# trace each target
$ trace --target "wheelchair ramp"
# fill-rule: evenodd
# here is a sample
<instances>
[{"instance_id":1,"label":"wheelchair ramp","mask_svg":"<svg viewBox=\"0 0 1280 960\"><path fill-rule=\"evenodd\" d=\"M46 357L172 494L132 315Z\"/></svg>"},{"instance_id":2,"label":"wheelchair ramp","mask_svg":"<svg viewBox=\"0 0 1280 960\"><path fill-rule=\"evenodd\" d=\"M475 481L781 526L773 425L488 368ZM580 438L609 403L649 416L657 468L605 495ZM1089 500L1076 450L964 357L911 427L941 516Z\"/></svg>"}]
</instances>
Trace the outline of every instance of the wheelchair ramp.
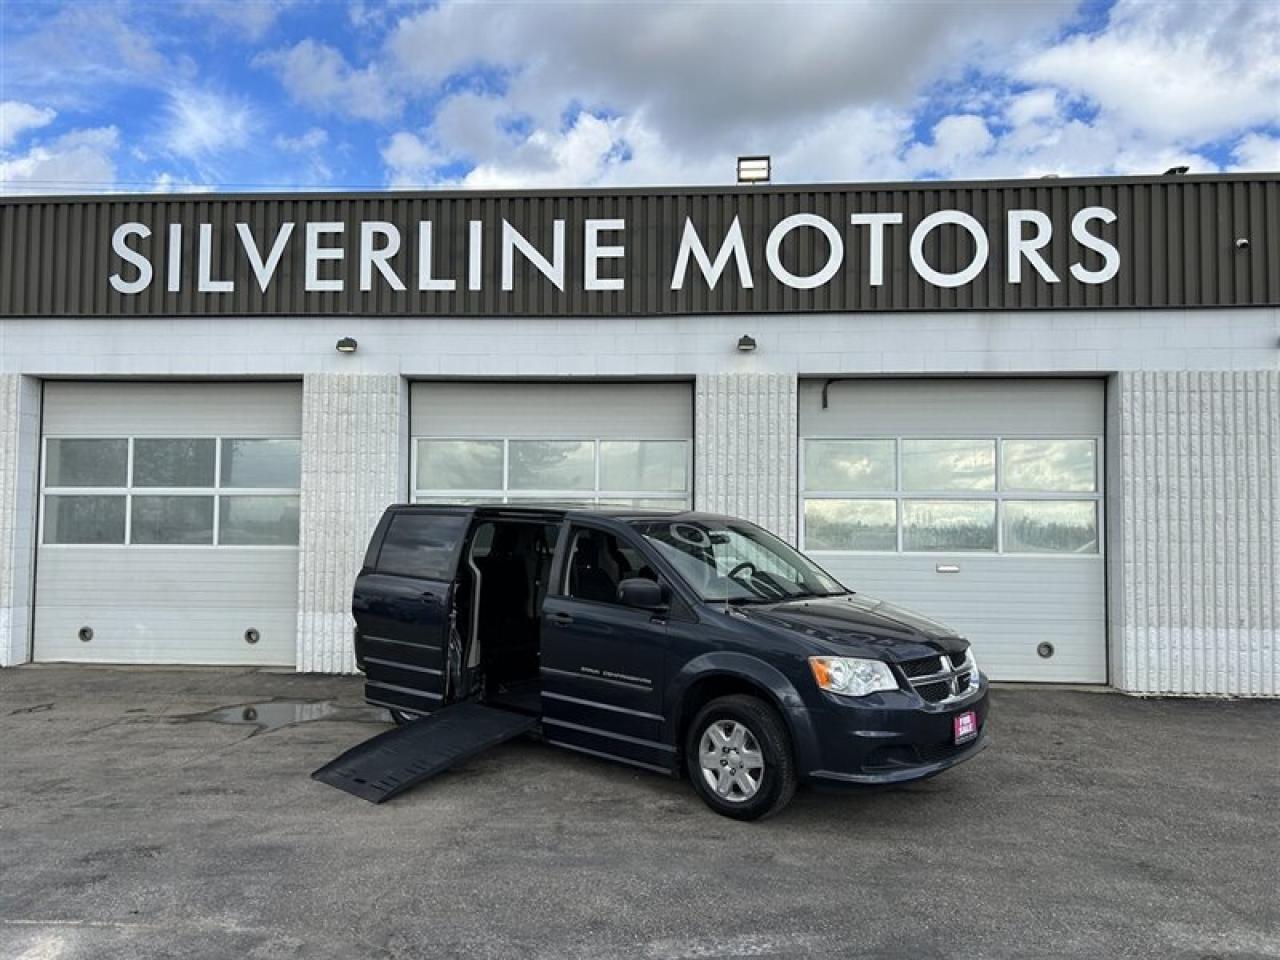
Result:
<instances>
[{"instance_id":1,"label":"wheelchair ramp","mask_svg":"<svg viewBox=\"0 0 1280 960\"><path fill-rule=\"evenodd\" d=\"M473 703L451 705L363 742L314 772L312 778L374 803L382 803L458 763L534 729L539 718Z\"/></svg>"}]
</instances>

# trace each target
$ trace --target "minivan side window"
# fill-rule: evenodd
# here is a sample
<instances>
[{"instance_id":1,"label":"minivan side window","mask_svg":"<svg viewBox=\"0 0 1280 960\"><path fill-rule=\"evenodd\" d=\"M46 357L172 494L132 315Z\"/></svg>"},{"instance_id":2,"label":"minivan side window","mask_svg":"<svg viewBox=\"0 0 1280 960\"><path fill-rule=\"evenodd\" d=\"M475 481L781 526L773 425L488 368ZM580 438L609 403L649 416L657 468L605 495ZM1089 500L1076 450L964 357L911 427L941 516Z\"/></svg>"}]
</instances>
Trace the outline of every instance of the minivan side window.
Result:
<instances>
[{"instance_id":1,"label":"minivan side window","mask_svg":"<svg viewBox=\"0 0 1280 960\"><path fill-rule=\"evenodd\" d=\"M432 580L450 580L453 573L452 561L458 544L466 530L469 518L465 516L404 513L393 517L389 525L378 557L377 570L382 573Z\"/></svg>"},{"instance_id":2,"label":"minivan side window","mask_svg":"<svg viewBox=\"0 0 1280 960\"><path fill-rule=\"evenodd\" d=\"M603 603L617 603L617 589L622 580L639 577L657 581L658 577L638 551L612 534L587 528L575 528L571 537L565 576L564 593L571 598Z\"/></svg>"}]
</instances>

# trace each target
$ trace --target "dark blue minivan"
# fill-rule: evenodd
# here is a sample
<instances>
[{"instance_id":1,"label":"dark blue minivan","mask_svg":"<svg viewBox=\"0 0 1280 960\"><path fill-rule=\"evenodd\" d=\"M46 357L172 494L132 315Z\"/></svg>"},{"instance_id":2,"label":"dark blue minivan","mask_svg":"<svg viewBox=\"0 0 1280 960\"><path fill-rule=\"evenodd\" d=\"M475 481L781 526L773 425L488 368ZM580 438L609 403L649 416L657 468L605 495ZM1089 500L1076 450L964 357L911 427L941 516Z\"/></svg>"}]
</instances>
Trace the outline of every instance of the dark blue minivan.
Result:
<instances>
[{"instance_id":1,"label":"dark blue minivan","mask_svg":"<svg viewBox=\"0 0 1280 960\"><path fill-rule=\"evenodd\" d=\"M785 542L745 520L703 513L543 506L398 505L387 509L372 538L354 590L355 648L368 702L386 707L402 725L467 703L517 716L549 743L672 775L686 774L707 804L723 815L748 821L772 814L789 802L799 782L820 785L886 784L932 776L974 755L985 747L988 688L968 642L941 624L849 590Z\"/></svg>"}]
</instances>

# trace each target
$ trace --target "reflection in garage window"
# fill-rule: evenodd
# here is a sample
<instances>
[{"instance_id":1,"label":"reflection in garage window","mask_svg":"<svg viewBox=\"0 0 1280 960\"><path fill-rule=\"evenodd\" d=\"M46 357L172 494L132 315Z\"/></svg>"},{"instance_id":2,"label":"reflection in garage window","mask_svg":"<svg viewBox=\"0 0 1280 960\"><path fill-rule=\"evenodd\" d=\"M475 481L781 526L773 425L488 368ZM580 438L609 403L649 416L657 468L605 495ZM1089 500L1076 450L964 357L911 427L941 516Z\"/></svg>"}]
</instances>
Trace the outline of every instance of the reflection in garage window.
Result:
<instances>
[{"instance_id":1,"label":"reflection in garage window","mask_svg":"<svg viewBox=\"0 0 1280 960\"><path fill-rule=\"evenodd\" d=\"M208 545L213 544L213 522L214 500L212 496L164 495L134 495L132 499L131 542L137 544Z\"/></svg>"},{"instance_id":2,"label":"reflection in garage window","mask_svg":"<svg viewBox=\"0 0 1280 960\"><path fill-rule=\"evenodd\" d=\"M896 502L892 500L860 500L808 499L805 503L806 548L813 550L891 551L897 550L897 515Z\"/></svg>"},{"instance_id":3,"label":"reflection in garage window","mask_svg":"<svg viewBox=\"0 0 1280 960\"><path fill-rule=\"evenodd\" d=\"M501 440L442 440L423 440L418 442L417 485L420 489L459 490L501 490L503 483L503 444Z\"/></svg>"},{"instance_id":4,"label":"reflection in garage window","mask_svg":"<svg viewBox=\"0 0 1280 960\"><path fill-rule=\"evenodd\" d=\"M134 440L132 485L136 487L184 488L189 487L213 487L215 478L215 441L211 439L167 439L139 438Z\"/></svg>"},{"instance_id":5,"label":"reflection in garage window","mask_svg":"<svg viewBox=\"0 0 1280 960\"><path fill-rule=\"evenodd\" d=\"M224 439L222 443L221 464L221 485L225 487L276 489L297 489L300 485L300 440L291 438L258 438L254 439Z\"/></svg>"},{"instance_id":6,"label":"reflection in garage window","mask_svg":"<svg viewBox=\"0 0 1280 960\"><path fill-rule=\"evenodd\" d=\"M124 544L126 532L126 497L105 495L53 495L45 497L44 529L43 542L47 544Z\"/></svg>"},{"instance_id":7,"label":"reflection in garage window","mask_svg":"<svg viewBox=\"0 0 1280 960\"><path fill-rule=\"evenodd\" d=\"M995 491L995 440L943 439L902 439L902 488L907 491Z\"/></svg>"},{"instance_id":8,"label":"reflection in garage window","mask_svg":"<svg viewBox=\"0 0 1280 960\"><path fill-rule=\"evenodd\" d=\"M513 490L592 490L595 484L595 444L590 441L512 440L509 445L510 466L509 487Z\"/></svg>"},{"instance_id":9,"label":"reflection in garage window","mask_svg":"<svg viewBox=\"0 0 1280 960\"><path fill-rule=\"evenodd\" d=\"M686 447L682 441L602 441L600 443L600 488L606 490L630 490L660 493L682 493L688 485Z\"/></svg>"},{"instance_id":10,"label":"reflection in garage window","mask_svg":"<svg viewBox=\"0 0 1280 960\"><path fill-rule=\"evenodd\" d=\"M1097 489L1096 472L1096 445L1093 439L1015 440L1002 440L1002 488L1006 490L1060 492L1092 492Z\"/></svg>"},{"instance_id":11,"label":"reflection in garage window","mask_svg":"<svg viewBox=\"0 0 1280 960\"><path fill-rule=\"evenodd\" d=\"M866 440L809 440L804 444L805 490L829 492L875 492L891 490L895 488L895 441L891 439L870 439Z\"/></svg>"},{"instance_id":12,"label":"reflection in garage window","mask_svg":"<svg viewBox=\"0 0 1280 960\"><path fill-rule=\"evenodd\" d=\"M127 483L128 455L128 439L54 439L50 438L46 445L46 485L53 487L124 487Z\"/></svg>"},{"instance_id":13,"label":"reflection in garage window","mask_svg":"<svg viewBox=\"0 0 1280 960\"><path fill-rule=\"evenodd\" d=\"M568 440L501 438L415 438L414 502L470 504L548 502L571 506L622 506L643 509L687 509L690 497L689 441L681 440L576 439Z\"/></svg>"},{"instance_id":14,"label":"reflection in garage window","mask_svg":"<svg viewBox=\"0 0 1280 960\"><path fill-rule=\"evenodd\" d=\"M906 500L903 506L903 549L910 551L995 551L997 546L996 537L996 506L994 501Z\"/></svg>"},{"instance_id":15,"label":"reflection in garage window","mask_svg":"<svg viewBox=\"0 0 1280 960\"><path fill-rule=\"evenodd\" d=\"M1093 554L1098 552L1097 511L1094 501L1006 501L1004 505L1004 547L1007 552Z\"/></svg>"},{"instance_id":16,"label":"reflection in garage window","mask_svg":"<svg viewBox=\"0 0 1280 960\"><path fill-rule=\"evenodd\" d=\"M299 540L299 500L298 496L247 495L247 496L221 496L219 507L219 543L231 545L253 545L276 546L296 545Z\"/></svg>"}]
</instances>

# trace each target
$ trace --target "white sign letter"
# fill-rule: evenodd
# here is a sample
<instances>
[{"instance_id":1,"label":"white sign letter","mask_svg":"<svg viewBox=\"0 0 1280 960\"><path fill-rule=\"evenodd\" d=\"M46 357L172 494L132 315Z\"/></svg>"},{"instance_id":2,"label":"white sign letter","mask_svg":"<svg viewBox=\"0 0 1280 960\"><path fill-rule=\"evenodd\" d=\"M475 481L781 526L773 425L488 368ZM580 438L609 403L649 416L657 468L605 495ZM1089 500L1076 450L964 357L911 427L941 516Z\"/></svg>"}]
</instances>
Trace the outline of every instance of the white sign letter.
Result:
<instances>
[{"instance_id":1,"label":"white sign letter","mask_svg":"<svg viewBox=\"0 0 1280 960\"><path fill-rule=\"evenodd\" d=\"M541 273L553 282L558 289L564 290L565 221L561 219L554 220L553 231L553 252L552 261L548 262L534 246L504 219L502 238L502 290L513 290L514 259L514 251L518 249L523 256Z\"/></svg>"},{"instance_id":2,"label":"white sign letter","mask_svg":"<svg viewBox=\"0 0 1280 960\"><path fill-rule=\"evenodd\" d=\"M437 279L432 276L432 221L419 221L418 268L418 289L422 291L453 291L457 288L455 280L446 278Z\"/></svg>"},{"instance_id":3,"label":"white sign letter","mask_svg":"<svg viewBox=\"0 0 1280 960\"><path fill-rule=\"evenodd\" d=\"M1049 283L1058 283L1060 279L1038 251L1050 243L1052 236L1052 224L1050 218L1040 210L1024 209L1009 210L1007 228L1007 257L1008 281L1016 285L1022 282L1022 258L1026 258L1040 276ZM1028 239L1023 238L1023 226L1027 223L1035 224L1036 230L1035 235Z\"/></svg>"},{"instance_id":4,"label":"white sign letter","mask_svg":"<svg viewBox=\"0 0 1280 960\"><path fill-rule=\"evenodd\" d=\"M306 224L305 263L305 274L304 289L309 292L316 291L325 291L340 292L343 288L342 278L330 279L320 279L318 275L320 260L343 260L344 252L342 247L329 248L320 246L321 234L341 234L345 228L342 222L315 222Z\"/></svg>"},{"instance_id":5,"label":"white sign letter","mask_svg":"<svg viewBox=\"0 0 1280 960\"><path fill-rule=\"evenodd\" d=\"M198 291L204 293L228 293L234 291L234 280L212 280L212 265L213 225L208 223L201 223L199 233L198 258Z\"/></svg>"},{"instance_id":6,"label":"white sign letter","mask_svg":"<svg viewBox=\"0 0 1280 960\"><path fill-rule=\"evenodd\" d=\"M480 291L482 287L483 221L469 221L469 240L468 289L472 291Z\"/></svg>"},{"instance_id":7,"label":"white sign letter","mask_svg":"<svg viewBox=\"0 0 1280 960\"><path fill-rule=\"evenodd\" d=\"M153 277L153 267L146 257L127 246L127 239L132 236L137 236L145 239L150 236L152 230L144 224L136 222L127 222L118 227L113 233L112 242L113 251L126 262L136 266L139 275L135 281L125 281L118 272L109 276L109 282L114 289L123 294L133 294L140 293L148 287Z\"/></svg>"},{"instance_id":8,"label":"white sign letter","mask_svg":"<svg viewBox=\"0 0 1280 960\"><path fill-rule=\"evenodd\" d=\"M181 292L182 232L182 224L174 223L169 225L168 238L168 254L167 287L168 292Z\"/></svg>"},{"instance_id":9,"label":"white sign letter","mask_svg":"<svg viewBox=\"0 0 1280 960\"><path fill-rule=\"evenodd\" d=\"M888 225L899 225L903 223L903 215L899 213L855 213L850 216L851 225L866 225L870 227L869 240L869 282L871 286L882 286L884 281L884 227Z\"/></svg>"},{"instance_id":10,"label":"white sign letter","mask_svg":"<svg viewBox=\"0 0 1280 960\"><path fill-rule=\"evenodd\" d=\"M714 289L732 254L736 264L742 289L753 289L753 279L739 220L735 215L713 264L710 259L690 218L686 217L684 228L671 281L671 290L679 290L683 288L691 253L701 270L710 288Z\"/></svg>"},{"instance_id":11,"label":"white sign letter","mask_svg":"<svg viewBox=\"0 0 1280 960\"><path fill-rule=\"evenodd\" d=\"M766 246L766 260L770 270L778 280L790 287L798 289L812 289L828 282L839 270L844 254L843 240L837 229L827 220L812 214L803 213L786 217L776 225L769 235ZM782 242L791 231L800 227L811 227L817 229L826 237L829 247L828 262L816 273L806 277L791 273L781 262L780 249Z\"/></svg>"},{"instance_id":12,"label":"white sign letter","mask_svg":"<svg viewBox=\"0 0 1280 960\"><path fill-rule=\"evenodd\" d=\"M621 259L625 254L624 246L599 246L599 233L606 231L625 231L625 219L587 219L585 223L584 284L586 290L623 290L625 282L623 278L599 278L599 261L603 259Z\"/></svg>"},{"instance_id":13,"label":"white sign letter","mask_svg":"<svg viewBox=\"0 0 1280 960\"><path fill-rule=\"evenodd\" d=\"M401 245L401 237L398 229L394 224L383 221L363 221L361 225L360 260L360 290L366 291L372 290L372 271L375 266L381 275L394 290L401 291L405 290L405 285L387 261L398 253ZM380 247L374 247L374 236L385 237L386 243Z\"/></svg>"},{"instance_id":14,"label":"white sign letter","mask_svg":"<svg viewBox=\"0 0 1280 960\"><path fill-rule=\"evenodd\" d=\"M296 224L286 221L281 224L265 262L253 237L249 225L243 222L237 222L236 227L242 246L261 289L264 293L282 257L286 245Z\"/></svg>"},{"instance_id":15,"label":"white sign letter","mask_svg":"<svg viewBox=\"0 0 1280 960\"><path fill-rule=\"evenodd\" d=\"M1070 268L1072 275L1083 284L1101 284L1113 279L1118 272L1120 265L1120 255L1118 250L1110 243L1088 232L1088 225L1091 220L1098 219L1105 223L1113 223L1117 218L1116 214L1107 207L1088 207L1081 209L1072 219L1072 235L1081 245L1102 255L1104 262L1103 268L1095 271L1087 269L1080 263L1073 263Z\"/></svg>"},{"instance_id":16,"label":"white sign letter","mask_svg":"<svg viewBox=\"0 0 1280 960\"><path fill-rule=\"evenodd\" d=\"M910 259L915 270L929 283L942 287L959 287L972 281L986 265L989 255L989 243L981 224L971 215L955 210L942 210L925 217L915 229L910 240ZM943 273L932 268L924 258L923 245L928 235L937 227L948 223L958 225L970 233L976 245L973 258L967 267L954 274Z\"/></svg>"}]
</instances>

